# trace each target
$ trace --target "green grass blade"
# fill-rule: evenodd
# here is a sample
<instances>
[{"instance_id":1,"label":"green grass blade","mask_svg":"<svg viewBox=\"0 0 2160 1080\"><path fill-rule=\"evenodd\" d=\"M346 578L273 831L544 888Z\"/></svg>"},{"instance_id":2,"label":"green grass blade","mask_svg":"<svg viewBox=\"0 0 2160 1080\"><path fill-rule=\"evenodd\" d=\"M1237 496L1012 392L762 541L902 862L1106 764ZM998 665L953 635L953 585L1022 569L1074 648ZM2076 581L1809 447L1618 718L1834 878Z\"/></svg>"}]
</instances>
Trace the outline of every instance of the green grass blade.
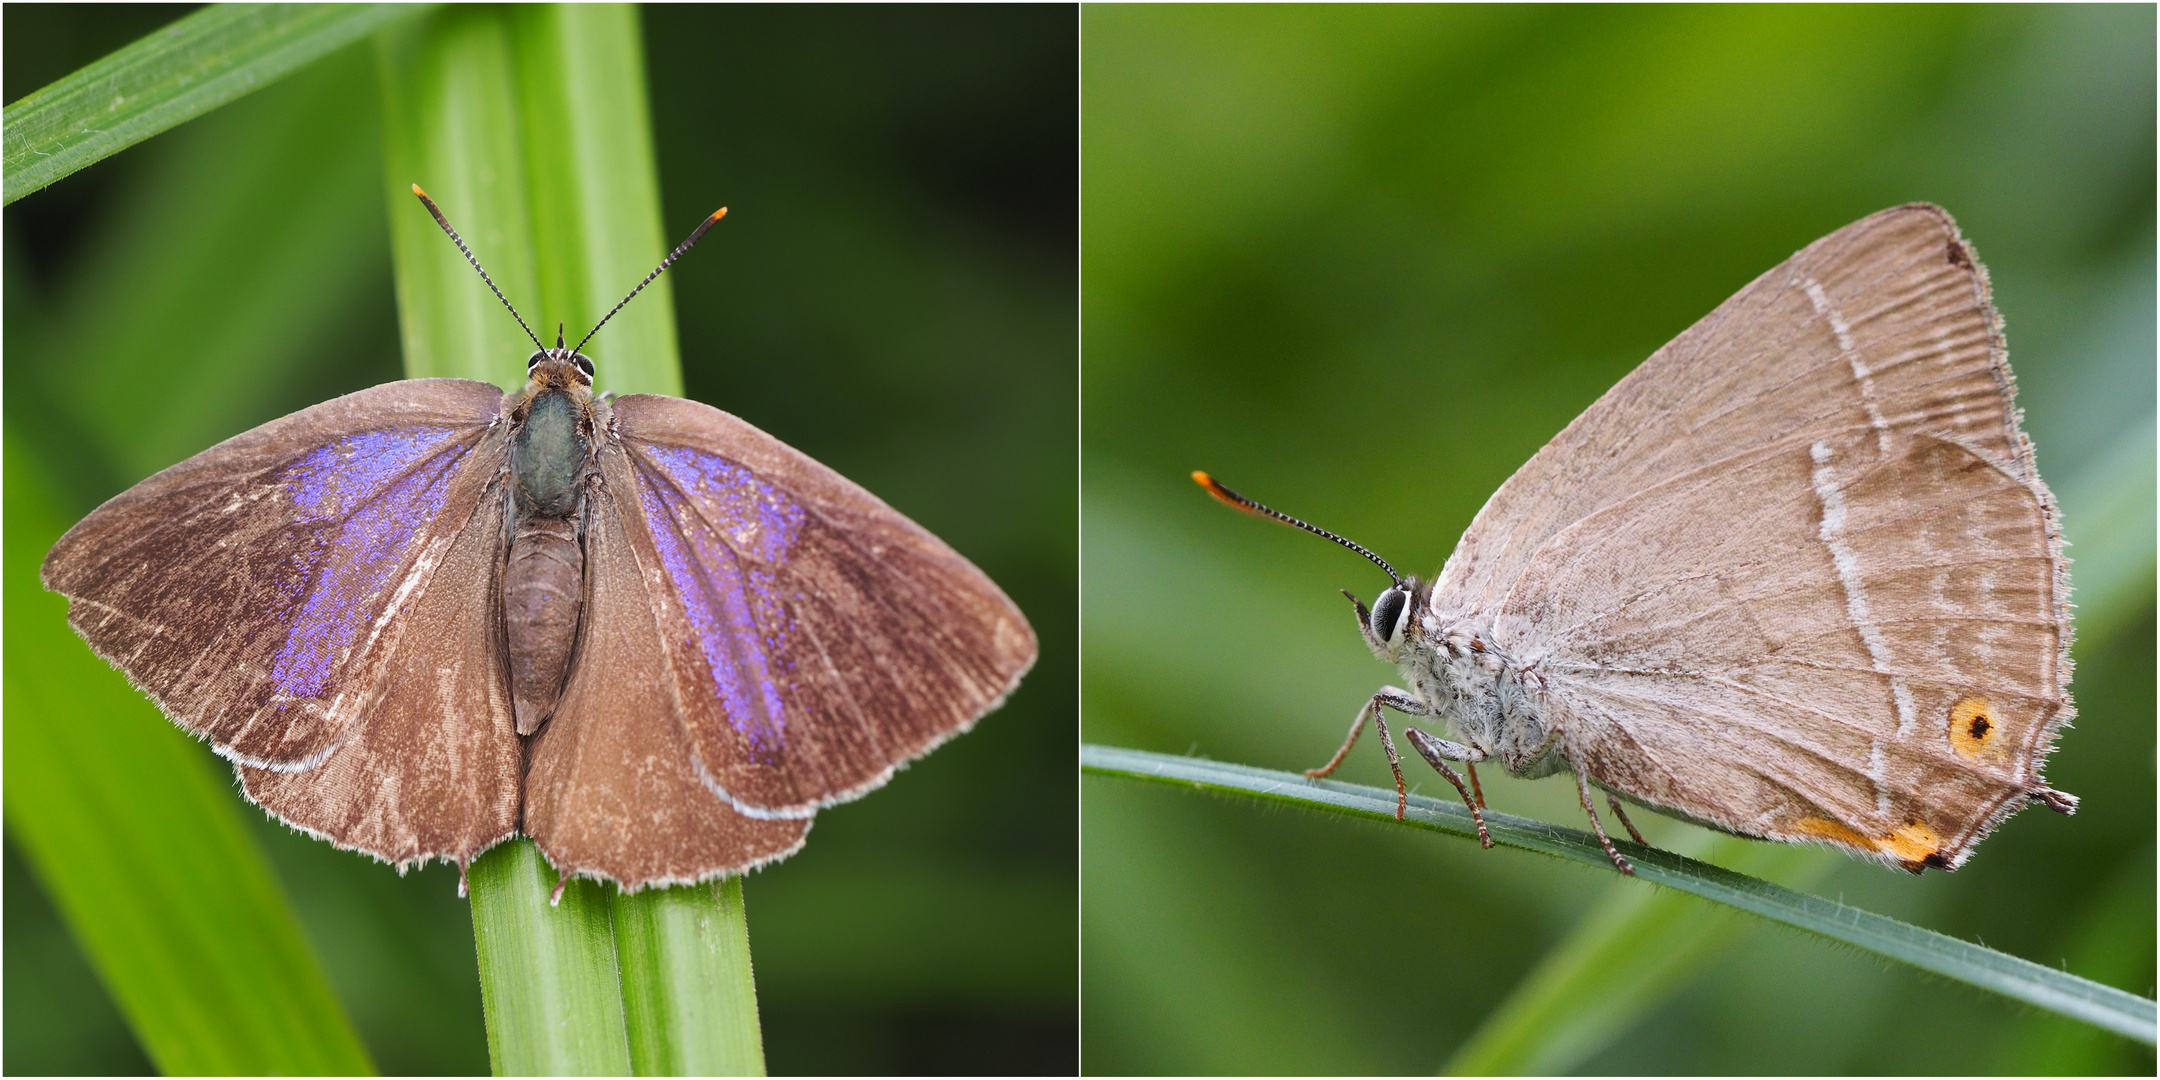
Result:
<instances>
[{"instance_id":1,"label":"green grass blade","mask_svg":"<svg viewBox=\"0 0 2160 1080\"><path fill-rule=\"evenodd\" d=\"M554 324L565 324L571 346L656 266L672 244L699 222L691 220L663 228L641 37L634 7L573 4L521 8L511 23L516 50L533 227L542 257L538 266L542 325L534 326L551 345ZM680 396L682 385L670 276L663 274L622 309L585 348L595 361L598 390Z\"/></svg>"},{"instance_id":2,"label":"green grass blade","mask_svg":"<svg viewBox=\"0 0 2160 1080\"><path fill-rule=\"evenodd\" d=\"M765 1075L765 1069L755 996L751 982L748 932L740 877L702 886L650 889L631 896L616 894L614 914L631 1059L637 1075L718 1076Z\"/></svg>"},{"instance_id":3,"label":"green grass blade","mask_svg":"<svg viewBox=\"0 0 2160 1080\"><path fill-rule=\"evenodd\" d=\"M461 231L496 282L549 345L557 321L581 336L665 254L635 10L612 5L450 10L385 36L381 57L389 146L388 194L407 374L476 377L507 387L519 383L531 344L412 197L408 185L419 182ZM472 884L492 1056L500 1072L762 1071L762 1052L738 885L643 892L626 897L575 884L570 892L599 899L520 917L554 882L529 844L519 840L513 851L475 864ZM669 286L664 276L613 319L591 345L601 387L619 392L681 392ZM572 1040L536 1028L572 1016L580 1035ZM626 934L619 969L613 926Z\"/></svg>"},{"instance_id":4,"label":"green grass blade","mask_svg":"<svg viewBox=\"0 0 2160 1080\"><path fill-rule=\"evenodd\" d=\"M539 249L532 223L511 42L503 18L491 10L458 8L394 30L377 40L386 142L385 186L405 373L410 377L458 377L489 381L506 388L521 384L532 344L410 192L415 183L425 188L465 239L506 298L540 318Z\"/></svg>"},{"instance_id":5,"label":"green grass blade","mask_svg":"<svg viewBox=\"0 0 2160 1080\"><path fill-rule=\"evenodd\" d=\"M232 779L65 627L66 600L43 590L37 575L45 552L65 529L65 518L37 466L37 450L11 436L6 449L5 601L8 608L5 765L7 823L150 1058L167 1074L346 1074L372 1072L372 1065L231 793Z\"/></svg>"},{"instance_id":6,"label":"green grass blade","mask_svg":"<svg viewBox=\"0 0 2160 1080\"><path fill-rule=\"evenodd\" d=\"M1724 950L1750 923L1736 910L1674 890L1646 890L1617 881L1562 941L1555 945L1457 1051L1442 1071L1448 1075L1555 1075L1572 1073ZM1697 831L1685 835L1670 850L1785 884L1818 880L1835 867L1838 856L1820 849L1756 842Z\"/></svg>"},{"instance_id":7,"label":"green grass blade","mask_svg":"<svg viewBox=\"0 0 2160 1080\"><path fill-rule=\"evenodd\" d=\"M2151 1044L2155 1039L2157 1014L2154 1001L1980 946L1685 857L1619 841L1641 879L1732 907ZM1081 750L1084 771L1193 787L1393 823L1396 793L1375 788L1306 779L1300 774L1089 744ZM1592 834L1487 810L1485 816L1495 845L1516 847L1609 870L1610 861ZM1472 838L1477 834L1467 809L1459 804L1413 795L1403 824Z\"/></svg>"},{"instance_id":8,"label":"green grass blade","mask_svg":"<svg viewBox=\"0 0 2160 1080\"><path fill-rule=\"evenodd\" d=\"M560 5L518 9L510 24L517 64L531 212L540 258L537 264L543 338L552 344L548 323L566 324L572 345L658 264L670 241L663 230L640 35L635 9L620 5ZM763 1057L739 880L720 885L646 890L612 900L632 1069L640 1075L763 1074ZM586 347L595 360L598 387L620 393L682 393L670 279L663 274L622 309Z\"/></svg>"},{"instance_id":9,"label":"green grass blade","mask_svg":"<svg viewBox=\"0 0 2160 1080\"><path fill-rule=\"evenodd\" d=\"M572 881L553 907L548 898L558 879L534 844L521 838L490 851L469 868L472 912L491 1062L497 1075L627 1075L631 1067L617 984L614 941L606 888L590 881Z\"/></svg>"},{"instance_id":10,"label":"green grass blade","mask_svg":"<svg viewBox=\"0 0 2160 1080\"><path fill-rule=\"evenodd\" d=\"M225 4L203 9L7 106L0 118L4 147L4 203L10 203L134 144L264 86L300 67L390 22L419 13L421 7L404 5Z\"/></svg>"}]
</instances>

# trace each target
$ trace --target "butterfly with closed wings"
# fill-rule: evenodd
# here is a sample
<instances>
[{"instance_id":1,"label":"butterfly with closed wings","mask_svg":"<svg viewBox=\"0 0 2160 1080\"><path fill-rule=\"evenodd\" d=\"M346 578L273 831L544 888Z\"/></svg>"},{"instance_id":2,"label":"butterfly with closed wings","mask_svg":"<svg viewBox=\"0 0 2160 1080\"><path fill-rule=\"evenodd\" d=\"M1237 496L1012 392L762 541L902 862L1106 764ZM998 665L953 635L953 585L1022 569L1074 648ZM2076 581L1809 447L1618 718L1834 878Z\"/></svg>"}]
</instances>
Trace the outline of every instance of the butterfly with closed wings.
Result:
<instances>
[{"instance_id":1,"label":"butterfly with closed wings","mask_svg":"<svg viewBox=\"0 0 2160 1080\"><path fill-rule=\"evenodd\" d=\"M1393 579L1369 609L1352 595L1362 638L1411 685L1381 688L1358 712L1340 751L1309 777L1333 772L1371 721L1396 775L1399 817L1407 792L1384 711L1438 719L1447 737L1409 727L1406 740L1461 793L1488 848L1475 763L1495 760L1519 778L1569 773L1599 839L1618 870L1633 872L1598 820L1593 785L1639 844L1620 798L1740 836L1826 844L1914 871L1957 868L1999 821L2034 801L2069 815L2077 799L2047 786L2040 767L2072 714L2068 574L2057 509L2022 429L1988 276L1948 213L1927 203L1885 210L1832 233L1756 279L1625 377L1534 456L1482 507L1434 582L1404 577L1366 548L1238 495L1201 472L1194 478L1229 506L1309 530L1367 556Z\"/></svg>"}]
</instances>

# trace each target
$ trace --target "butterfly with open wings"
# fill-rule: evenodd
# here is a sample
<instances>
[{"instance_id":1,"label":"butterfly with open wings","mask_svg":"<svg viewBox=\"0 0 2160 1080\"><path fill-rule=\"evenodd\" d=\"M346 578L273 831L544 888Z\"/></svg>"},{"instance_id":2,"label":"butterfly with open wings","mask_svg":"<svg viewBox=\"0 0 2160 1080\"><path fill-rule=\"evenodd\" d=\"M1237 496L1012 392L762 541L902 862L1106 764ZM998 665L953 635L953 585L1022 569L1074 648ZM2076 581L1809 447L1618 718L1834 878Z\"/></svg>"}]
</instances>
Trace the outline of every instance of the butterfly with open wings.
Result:
<instances>
[{"instance_id":1,"label":"butterfly with open wings","mask_svg":"<svg viewBox=\"0 0 2160 1080\"><path fill-rule=\"evenodd\" d=\"M739 873L798 851L818 809L861 796L1001 703L1034 661L1037 639L1013 602L965 558L862 488L738 418L700 403L656 395L594 395L592 360L559 339L536 347L520 390L453 378L396 381L320 404L237 436L147 479L93 511L50 550L42 580L70 600L70 624L178 724L234 763L246 795L287 824L401 867L440 858L461 867L507 837L529 835L564 876L611 880L630 890ZM726 212L706 220L622 301L652 282ZM481 265L430 199L412 189L478 271Z\"/></svg>"}]
</instances>

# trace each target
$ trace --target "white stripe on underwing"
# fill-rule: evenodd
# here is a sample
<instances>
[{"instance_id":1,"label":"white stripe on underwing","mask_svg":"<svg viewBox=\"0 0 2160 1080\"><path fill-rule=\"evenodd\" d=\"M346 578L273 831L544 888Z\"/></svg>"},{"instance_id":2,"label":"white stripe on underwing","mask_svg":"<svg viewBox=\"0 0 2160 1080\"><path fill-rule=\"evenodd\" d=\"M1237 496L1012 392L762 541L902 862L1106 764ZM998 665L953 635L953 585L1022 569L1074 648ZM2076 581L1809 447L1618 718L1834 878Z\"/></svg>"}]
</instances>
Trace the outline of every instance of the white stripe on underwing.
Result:
<instances>
[{"instance_id":1,"label":"white stripe on underwing","mask_svg":"<svg viewBox=\"0 0 2160 1080\"><path fill-rule=\"evenodd\" d=\"M1890 812L1890 803L1886 784L1884 741L1878 737L1871 741L1866 773L1875 787L1876 807L1878 815L1887 818Z\"/></svg>"},{"instance_id":2,"label":"white stripe on underwing","mask_svg":"<svg viewBox=\"0 0 2160 1080\"><path fill-rule=\"evenodd\" d=\"M1825 316L1840 347L1842 356L1848 363L1860 390L1871 425L1876 431L1880 450L1886 455L1890 452L1890 435L1886 419L1881 411L1872 381L1872 372L1854 345L1848 324L1827 296L1821 285L1812 278L1803 276L1800 283L1818 314Z\"/></svg>"},{"instance_id":3,"label":"white stripe on underwing","mask_svg":"<svg viewBox=\"0 0 2160 1080\"><path fill-rule=\"evenodd\" d=\"M1823 509L1819 537L1831 553L1845 595L1848 619L1862 639L1875 672L1888 678L1898 715L1897 737L1901 740L1910 735L1915 726L1915 704L1907 681L1891 673L1887 643L1872 617L1865 593L1858 559L1844 538L1848 511L1840 484L1830 465L1831 452L1827 444L1818 441L1811 446L1812 483ZM1889 810L1882 757L1884 748L1880 739L1872 741L1867 774L1875 784L1878 811L1886 815Z\"/></svg>"}]
</instances>

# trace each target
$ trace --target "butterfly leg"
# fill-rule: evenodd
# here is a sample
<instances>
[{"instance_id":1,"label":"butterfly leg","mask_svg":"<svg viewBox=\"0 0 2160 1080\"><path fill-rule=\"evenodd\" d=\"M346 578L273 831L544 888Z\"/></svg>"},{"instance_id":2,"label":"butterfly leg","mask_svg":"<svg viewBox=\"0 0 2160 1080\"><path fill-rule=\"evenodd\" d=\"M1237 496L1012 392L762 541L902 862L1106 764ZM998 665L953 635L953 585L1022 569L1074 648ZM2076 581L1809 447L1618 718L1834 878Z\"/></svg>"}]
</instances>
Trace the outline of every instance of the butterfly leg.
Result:
<instances>
[{"instance_id":1,"label":"butterfly leg","mask_svg":"<svg viewBox=\"0 0 2160 1080\"><path fill-rule=\"evenodd\" d=\"M1634 873L1634 868L1617 850L1607 835L1595 811L1586 775L1578 771L1574 774L1577 780L1581 805L1588 815L1598 838L1604 849L1620 872L1631 877Z\"/></svg>"},{"instance_id":2,"label":"butterfly leg","mask_svg":"<svg viewBox=\"0 0 2160 1080\"><path fill-rule=\"evenodd\" d=\"M1607 797L1608 805L1626 829L1636 843L1645 847L1649 846L1640 833L1627 816L1622 805L1615 795L1608 793Z\"/></svg>"},{"instance_id":3,"label":"butterfly leg","mask_svg":"<svg viewBox=\"0 0 2160 1080\"><path fill-rule=\"evenodd\" d=\"M1493 846L1482 812L1482 797L1474 798L1462 779L1446 762L1451 759L1465 761L1466 767L1482 756L1470 747L1437 738L1415 728L1406 728L1406 736L1423 757L1445 778L1455 786L1472 814L1481 845L1487 849Z\"/></svg>"},{"instance_id":4,"label":"butterfly leg","mask_svg":"<svg viewBox=\"0 0 2160 1080\"><path fill-rule=\"evenodd\" d=\"M1476 808L1483 809L1487 805L1479 782L1474 763L1466 762L1466 770L1472 792L1474 796Z\"/></svg>"},{"instance_id":5,"label":"butterfly leg","mask_svg":"<svg viewBox=\"0 0 2160 1080\"><path fill-rule=\"evenodd\" d=\"M1404 820L1407 804L1407 789L1400 767L1400 759L1384 720L1383 710L1379 707L1380 699L1377 695L1371 707L1372 717L1396 783L1398 792L1397 820Z\"/></svg>"},{"instance_id":6,"label":"butterfly leg","mask_svg":"<svg viewBox=\"0 0 2160 1080\"><path fill-rule=\"evenodd\" d=\"M1384 687L1358 711L1345 741L1328 763L1316 769L1307 770L1305 774L1309 779L1323 778L1331 774L1343 761L1360 736L1369 715L1378 718L1383 707L1389 707L1414 715L1430 715L1431 711L1422 701L1402 690L1392 687ZM1389 756L1392 762L1396 756L1390 747ZM1383 725L1382 736L1385 740L1387 736Z\"/></svg>"}]
</instances>

